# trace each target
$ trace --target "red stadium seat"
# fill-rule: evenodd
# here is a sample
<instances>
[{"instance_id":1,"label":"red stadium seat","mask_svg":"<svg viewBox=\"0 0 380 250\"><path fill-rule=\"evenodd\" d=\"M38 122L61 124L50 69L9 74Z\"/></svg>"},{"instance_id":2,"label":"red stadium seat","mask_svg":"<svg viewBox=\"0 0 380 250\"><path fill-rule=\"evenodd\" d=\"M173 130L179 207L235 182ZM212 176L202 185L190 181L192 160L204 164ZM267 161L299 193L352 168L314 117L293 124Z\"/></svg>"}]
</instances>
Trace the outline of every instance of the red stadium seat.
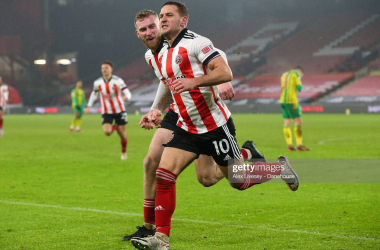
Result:
<instances>
[{"instance_id":1,"label":"red stadium seat","mask_svg":"<svg viewBox=\"0 0 380 250\"><path fill-rule=\"evenodd\" d=\"M376 75L372 76L368 76L359 80L348 86L334 93L332 96L380 96L380 76Z\"/></svg>"},{"instance_id":2,"label":"red stadium seat","mask_svg":"<svg viewBox=\"0 0 380 250\"><path fill-rule=\"evenodd\" d=\"M269 98L280 98L281 92L280 79L280 75L271 75L269 76L265 75L263 76L259 76L255 78L236 87L235 88L236 95L235 96L236 99L246 99ZM353 77L353 73L338 73L334 74L319 74L305 75L302 79L303 86L303 90L298 93L298 97L302 99L315 99L321 95L347 81Z\"/></svg>"}]
</instances>

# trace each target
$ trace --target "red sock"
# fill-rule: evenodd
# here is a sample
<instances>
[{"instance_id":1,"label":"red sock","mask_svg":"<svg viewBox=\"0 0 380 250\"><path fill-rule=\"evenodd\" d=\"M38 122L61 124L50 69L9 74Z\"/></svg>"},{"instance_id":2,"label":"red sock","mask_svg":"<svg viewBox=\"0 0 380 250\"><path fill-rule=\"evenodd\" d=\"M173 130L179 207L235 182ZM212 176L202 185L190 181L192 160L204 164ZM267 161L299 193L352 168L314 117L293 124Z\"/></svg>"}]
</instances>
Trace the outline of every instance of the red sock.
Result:
<instances>
[{"instance_id":1,"label":"red sock","mask_svg":"<svg viewBox=\"0 0 380 250\"><path fill-rule=\"evenodd\" d=\"M156 220L157 232L163 233L169 236L171 227L171 219L175 209L176 203L176 180L177 176L171 172L167 170L162 168L158 168L156 172L157 186L155 208L155 216Z\"/></svg>"},{"instance_id":2,"label":"red sock","mask_svg":"<svg viewBox=\"0 0 380 250\"><path fill-rule=\"evenodd\" d=\"M3 118L1 116L0 121L0 129L4 128L3 127Z\"/></svg>"},{"instance_id":3,"label":"red sock","mask_svg":"<svg viewBox=\"0 0 380 250\"><path fill-rule=\"evenodd\" d=\"M275 163L255 162L254 166L254 170L247 170L245 174L250 176L246 177L245 176L244 182L240 184L240 186L236 189L241 190L245 190L251 187L256 184L260 184L266 182L270 180L275 176L280 174L281 172L281 164L277 163ZM261 176L261 178L253 178L253 176Z\"/></svg>"},{"instance_id":4,"label":"red sock","mask_svg":"<svg viewBox=\"0 0 380 250\"><path fill-rule=\"evenodd\" d=\"M147 223L155 224L155 199L144 199L144 222Z\"/></svg>"},{"instance_id":5,"label":"red sock","mask_svg":"<svg viewBox=\"0 0 380 250\"><path fill-rule=\"evenodd\" d=\"M113 125L112 126L112 132L116 130L117 130L118 126L119 125L115 124Z\"/></svg>"},{"instance_id":6,"label":"red sock","mask_svg":"<svg viewBox=\"0 0 380 250\"><path fill-rule=\"evenodd\" d=\"M241 151L244 161L251 160L249 159L248 158L248 153L246 149L243 148L239 150Z\"/></svg>"},{"instance_id":7,"label":"red sock","mask_svg":"<svg viewBox=\"0 0 380 250\"><path fill-rule=\"evenodd\" d=\"M122 152L122 153L126 153L127 143L127 137L123 140L121 140Z\"/></svg>"}]
</instances>

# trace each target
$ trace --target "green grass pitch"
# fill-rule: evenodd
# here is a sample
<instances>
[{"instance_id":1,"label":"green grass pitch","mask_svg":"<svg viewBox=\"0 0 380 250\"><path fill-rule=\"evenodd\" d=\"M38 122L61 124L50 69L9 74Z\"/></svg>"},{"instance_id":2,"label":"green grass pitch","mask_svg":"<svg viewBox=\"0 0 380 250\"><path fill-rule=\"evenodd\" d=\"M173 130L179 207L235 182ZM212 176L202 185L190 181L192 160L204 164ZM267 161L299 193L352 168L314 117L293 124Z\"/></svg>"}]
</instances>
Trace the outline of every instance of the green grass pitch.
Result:
<instances>
[{"instance_id":1,"label":"green grass pitch","mask_svg":"<svg viewBox=\"0 0 380 250\"><path fill-rule=\"evenodd\" d=\"M380 180L378 175L380 152L380 115L359 115L305 114L303 130L305 145L313 149L309 152L287 152L282 132L282 118L280 114L233 114L237 132L237 138L240 145L247 139L253 139L259 150L272 160L283 154L288 156L291 162L299 162L293 167L299 174L301 183L298 191L292 193L284 183L273 181L255 186L243 192L232 189L225 179L206 189L197 182L193 165L189 166L177 180L177 206L173 217L170 249L380 249ZM121 241L123 236L135 231L135 227L142 224L143 200L142 190L143 170L142 163L154 131L143 131L138 125L141 116L129 115L128 133L128 161L120 161L120 143L116 134L106 138L101 129L100 115L83 116L82 133L69 133L69 126L73 115L5 115L4 120L4 137L0 138L0 249L134 249L130 243ZM334 182L330 176L356 177L346 183ZM346 171L346 164L353 163L357 176ZM361 171L368 176L355 184L355 178L361 178ZM333 162L334 168L328 164Z\"/></svg>"}]
</instances>

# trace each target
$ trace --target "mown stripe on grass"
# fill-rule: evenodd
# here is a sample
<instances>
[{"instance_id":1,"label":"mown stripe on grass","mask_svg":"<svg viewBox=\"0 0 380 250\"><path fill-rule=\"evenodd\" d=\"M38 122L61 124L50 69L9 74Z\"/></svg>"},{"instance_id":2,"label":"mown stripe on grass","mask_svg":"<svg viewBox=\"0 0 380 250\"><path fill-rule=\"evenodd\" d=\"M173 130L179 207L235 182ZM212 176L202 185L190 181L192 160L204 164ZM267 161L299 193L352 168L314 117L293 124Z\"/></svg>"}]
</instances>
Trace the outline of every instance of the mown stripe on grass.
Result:
<instances>
[{"instance_id":1,"label":"mown stripe on grass","mask_svg":"<svg viewBox=\"0 0 380 250\"><path fill-rule=\"evenodd\" d=\"M217 225L230 226L243 228L268 230L275 231L287 232L308 234L313 235L326 236L338 238L358 239L365 240L380 241L380 238L374 238L358 236L348 235L343 235L323 233L303 230L288 229L274 228L256 225L254 226L241 225L237 224L232 224L217 222L200 220L196 220L183 218L172 218L172 220L183 221L188 222L208 224ZM129 216L136 216L143 217L143 214L136 213L120 212L108 210L103 210L87 208L75 207L69 207L57 205L43 204L22 202L2 200L0 200L0 203L10 204L23 205L43 207L63 209L85 211L113 214Z\"/></svg>"}]
</instances>

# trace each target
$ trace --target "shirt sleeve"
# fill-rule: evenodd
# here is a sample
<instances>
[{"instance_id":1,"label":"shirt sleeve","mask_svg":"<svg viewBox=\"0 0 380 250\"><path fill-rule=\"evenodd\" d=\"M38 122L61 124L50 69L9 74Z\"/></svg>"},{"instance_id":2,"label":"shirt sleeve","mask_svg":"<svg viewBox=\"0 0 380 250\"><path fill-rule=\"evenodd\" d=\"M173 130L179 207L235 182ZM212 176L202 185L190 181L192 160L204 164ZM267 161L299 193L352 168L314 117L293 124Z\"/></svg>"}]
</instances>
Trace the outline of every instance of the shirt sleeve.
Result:
<instances>
[{"instance_id":1,"label":"shirt sleeve","mask_svg":"<svg viewBox=\"0 0 380 250\"><path fill-rule=\"evenodd\" d=\"M145 55L145 59L148 64L149 64L150 56L149 55L149 51L150 50L146 51Z\"/></svg>"},{"instance_id":2,"label":"shirt sleeve","mask_svg":"<svg viewBox=\"0 0 380 250\"><path fill-rule=\"evenodd\" d=\"M120 77L119 83L119 87L121 90L122 91L125 89L127 89L127 85L125 84L124 79L123 81Z\"/></svg>"},{"instance_id":3,"label":"shirt sleeve","mask_svg":"<svg viewBox=\"0 0 380 250\"><path fill-rule=\"evenodd\" d=\"M160 80L159 87L158 87L156 95L153 103L151 107L151 111L152 110L156 108L160 98L161 98L162 94L163 93L165 88L165 84Z\"/></svg>"},{"instance_id":4,"label":"shirt sleeve","mask_svg":"<svg viewBox=\"0 0 380 250\"><path fill-rule=\"evenodd\" d=\"M82 99L82 103L83 101L82 105L83 107L87 106L87 102L85 97L85 93L83 90Z\"/></svg>"},{"instance_id":5,"label":"shirt sleeve","mask_svg":"<svg viewBox=\"0 0 380 250\"><path fill-rule=\"evenodd\" d=\"M77 101L75 91L74 89L71 93L72 102L74 106L77 106Z\"/></svg>"},{"instance_id":6,"label":"shirt sleeve","mask_svg":"<svg viewBox=\"0 0 380 250\"><path fill-rule=\"evenodd\" d=\"M209 39L204 37L198 37L193 40L191 47L191 52L203 65L207 66L209 62L216 58L220 56L220 54L218 50L217 50Z\"/></svg>"},{"instance_id":7,"label":"shirt sleeve","mask_svg":"<svg viewBox=\"0 0 380 250\"><path fill-rule=\"evenodd\" d=\"M299 90L299 93L302 89L302 83L300 77L299 78L298 74L294 74L293 77L293 81L295 81L295 85L298 92Z\"/></svg>"},{"instance_id":8,"label":"shirt sleeve","mask_svg":"<svg viewBox=\"0 0 380 250\"><path fill-rule=\"evenodd\" d=\"M5 88L4 94L4 98L7 103L9 99L9 90L7 85Z\"/></svg>"},{"instance_id":9,"label":"shirt sleeve","mask_svg":"<svg viewBox=\"0 0 380 250\"><path fill-rule=\"evenodd\" d=\"M92 106L97 98L99 93L100 92L93 90L95 91L92 91L91 95L88 102L87 107L92 107Z\"/></svg>"},{"instance_id":10,"label":"shirt sleeve","mask_svg":"<svg viewBox=\"0 0 380 250\"><path fill-rule=\"evenodd\" d=\"M298 74L294 73L293 74L293 79L298 87L298 85L302 85L302 83L300 78Z\"/></svg>"},{"instance_id":11,"label":"shirt sleeve","mask_svg":"<svg viewBox=\"0 0 380 250\"><path fill-rule=\"evenodd\" d=\"M132 95L128 88L124 88L122 92L123 92L124 96L128 98L128 101L130 101L130 100L132 96Z\"/></svg>"},{"instance_id":12,"label":"shirt sleeve","mask_svg":"<svg viewBox=\"0 0 380 250\"><path fill-rule=\"evenodd\" d=\"M152 53L149 49L145 54L145 59L148 65L149 65L153 68L151 60L152 60L153 56L152 57Z\"/></svg>"},{"instance_id":13,"label":"shirt sleeve","mask_svg":"<svg viewBox=\"0 0 380 250\"><path fill-rule=\"evenodd\" d=\"M226 55L222 50L218 49L216 49L220 54L226 62L228 65L228 60Z\"/></svg>"},{"instance_id":14,"label":"shirt sleeve","mask_svg":"<svg viewBox=\"0 0 380 250\"><path fill-rule=\"evenodd\" d=\"M99 90L97 85L94 81L93 91L95 91L97 93Z\"/></svg>"}]
</instances>

